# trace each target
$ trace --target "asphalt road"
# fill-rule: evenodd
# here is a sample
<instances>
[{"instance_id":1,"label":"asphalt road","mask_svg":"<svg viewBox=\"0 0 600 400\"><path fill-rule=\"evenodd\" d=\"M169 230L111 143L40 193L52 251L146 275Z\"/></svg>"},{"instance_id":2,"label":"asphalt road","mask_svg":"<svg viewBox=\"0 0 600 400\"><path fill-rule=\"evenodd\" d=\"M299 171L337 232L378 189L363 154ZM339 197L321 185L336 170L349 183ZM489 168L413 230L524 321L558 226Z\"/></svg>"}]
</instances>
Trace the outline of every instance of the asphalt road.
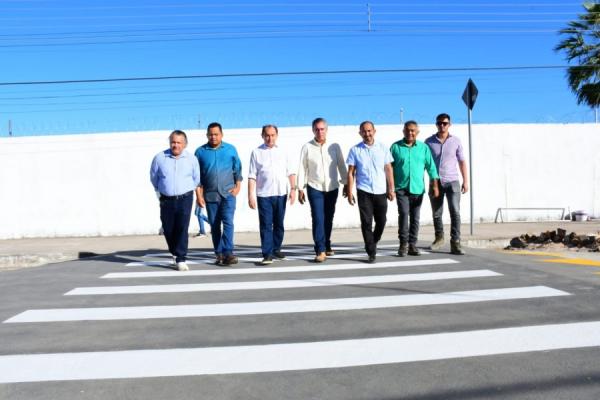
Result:
<instances>
[{"instance_id":1,"label":"asphalt road","mask_svg":"<svg viewBox=\"0 0 600 400\"><path fill-rule=\"evenodd\" d=\"M539 258L476 249L461 257L436 252L402 259L394 256L396 244L388 241L380 250L376 265L364 264L364 254L359 243L338 244L335 257L322 264L312 264L310 246L288 247L289 259L266 267L257 267L259 249L249 246L240 248L241 263L233 268L220 268L206 263L211 257L206 248L195 251L190 273L170 271L167 257L158 250L122 253L22 270L0 272L0 399L410 399L600 399L600 267L544 262Z\"/></svg>"}]
</instances>

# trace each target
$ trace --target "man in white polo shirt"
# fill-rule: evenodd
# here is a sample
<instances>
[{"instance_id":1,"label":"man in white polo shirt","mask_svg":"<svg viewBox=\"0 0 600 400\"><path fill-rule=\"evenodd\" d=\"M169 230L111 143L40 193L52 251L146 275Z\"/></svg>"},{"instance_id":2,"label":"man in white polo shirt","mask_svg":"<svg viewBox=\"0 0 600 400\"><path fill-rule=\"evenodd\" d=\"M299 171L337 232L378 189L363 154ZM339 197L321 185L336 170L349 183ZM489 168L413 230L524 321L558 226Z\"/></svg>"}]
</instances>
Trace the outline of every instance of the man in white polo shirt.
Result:
<instances>
[{"instance_id":1,"label":"man in white polo shirt","mask_svg":"<svg viewBox=\"0 0 600 400\"><path fill-rule=\"evenodd\" d=\"M248 202L251 209L258 209L261 241L261 249L263 257L262 264L267 265L272 263L274 258L281 260L286 259L281 250L284 234L284 219L286 207L288 189L287 182L290 186L289 195L290 205L294 203L296 186L296 177L290 166L289 159L284 150L277 146L278 128L274 125L265 125L262 129L262 136L264 143L252 151L249 165L248 182Z\"/></svg>"}]
</instances>

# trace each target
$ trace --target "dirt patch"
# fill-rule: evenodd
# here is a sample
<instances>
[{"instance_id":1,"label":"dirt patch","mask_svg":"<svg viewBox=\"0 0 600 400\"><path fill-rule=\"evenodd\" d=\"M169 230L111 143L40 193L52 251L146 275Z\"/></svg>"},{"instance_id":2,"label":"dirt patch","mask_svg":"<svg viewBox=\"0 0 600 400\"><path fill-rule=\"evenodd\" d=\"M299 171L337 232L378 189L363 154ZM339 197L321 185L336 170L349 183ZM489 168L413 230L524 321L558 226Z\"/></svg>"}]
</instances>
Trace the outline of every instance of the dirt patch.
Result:
<instances>
[{"instance_id":1,"label":"dirt patch","mask_svg":"<svg viewBox=\"0 0 600 400\"><path fill-rule=\"evenodd\" d=\"M512 238L509 245L504 249L509 250L520 249L552 251L571 250L582 250L596 252L600 251L600 233L592 234L579 234L575 232L567 233L567 231L559 228L555 230L542 232L538 235L528 233Z\"/></svg>"}]
</instances>

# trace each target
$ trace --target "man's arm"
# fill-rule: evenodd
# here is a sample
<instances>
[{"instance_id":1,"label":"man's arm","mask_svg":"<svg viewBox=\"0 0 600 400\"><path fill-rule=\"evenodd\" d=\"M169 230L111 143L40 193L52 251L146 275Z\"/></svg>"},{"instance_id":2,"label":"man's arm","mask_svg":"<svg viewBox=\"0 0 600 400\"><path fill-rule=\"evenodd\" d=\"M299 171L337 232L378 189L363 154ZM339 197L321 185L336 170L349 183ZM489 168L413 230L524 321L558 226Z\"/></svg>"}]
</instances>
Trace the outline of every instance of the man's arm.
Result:
<instances>
[{"instance_id":1,"label":"man's arm","mask_svg":"<svg viewBox=\"0 0 600 400\"><path fill-rule=\"evenodd\" d=\"M206 205L203 194L203 188L202 186L198 186L195 190L196 196L196 200L198 205L203 208L206 208Z\"/></svg>"},{"instance_id":2,"label":"man's arm","mask_svg":"<svg viewBox=\"0 0 600 400\"><path fill-rule=\"evenodd\" d=\"M351 206L355 204L355 200L353 194L353 188L355 177L356 169L354 165L348 165L347 179L347 183L344 188L344 192L345 196L343 197L347 197L348 202Z\"/></svg>"},{"instance_id":3,"label":"man's arm","mask_svg":"<svg viewBox=\"0 0 600 400\"><path fill-rule=\"evenodd\" d=\"M289 204L293 206L296 196L296 174L292 174L288 176L290 187L289 200Z\"/></svg>"},{"instance_id":4,"label":"man's arm","mask_svg":"<svg viewBox=\"0 0 600 400\"><path fill-rule=\"evenodd\" d=\"M308 153L307 145L304 145L301 150L301 152L299 164L297 177L298 195L298 200L300 204L305 204L305 195L303 190L306 184L307 180L307 176L308 162L307 158L308 156L307 151Z\"/></svg>"},{"instance_id":5,"label":"man's arm","mask_svg":"<svg viewBox=\"0 0 600 400\"><path fill-rule=\"evenodd\" d=\"M384 166L386 178L387 192L387 199L392 202L395 198L395 187L394 183L393 170L390 162Z\"/></svg>"},{"instance_id":6,"label":"man's arm","mask_svg":"<svg viewBox=\"0 0 600 400\"><path fill-rule=\"evenodd\" d=\"M249 178L248 181L248 203L250 208L252 209L256 209L256 204L255 191L256 183L255 179Z\"/></svg>"},{"instance_id":7,"label":"man's arm","mask_svg":"<svg viewBox=\"0 0 600 400\"><path fill-rule=\"evenodd\" d=\"M468 192L469 188L468 179L468 171L466 159L461 161L459 161L459 167L462 177L463 182L461 191L463 194Z\"/></svg>"}]
</instances>

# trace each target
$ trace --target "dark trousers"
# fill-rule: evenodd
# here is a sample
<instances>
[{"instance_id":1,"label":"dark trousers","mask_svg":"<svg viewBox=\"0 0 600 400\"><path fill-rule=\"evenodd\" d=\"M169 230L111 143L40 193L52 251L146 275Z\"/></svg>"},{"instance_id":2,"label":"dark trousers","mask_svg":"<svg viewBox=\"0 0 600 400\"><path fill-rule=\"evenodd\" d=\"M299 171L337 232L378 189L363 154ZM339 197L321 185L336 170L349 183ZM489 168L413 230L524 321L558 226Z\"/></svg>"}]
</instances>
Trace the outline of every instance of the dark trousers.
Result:
<instances>
[{"instance_id":1,"label":"dark trousers","mask_svg":"<svg viewBox=\"0 0 600 400\"><path fill-rule=\"evenodd\" d=\"M460 228L461 224L460 215L460 208L461 186L459 181L453 181L441 185L440 194L437 198L430 197L432 209L434 227L436 236L443 236L444 228L442 218L443 214L444 196L447 198L451 222L451 240L456 242L460 240Z\"/></svg>"},{"instance_id":2,"label":"dark trousers","mask_svg":"<svg viewBox=\"0 0 600 400\"><path fill-rule=\"evenodd\" d=\"M386 194L373 194L357 189L357 198L360 215L362 236L365 244L365 249L368 255L375 255L378 241L380 240L386 223L387 205L387 199ZM375 222L375 226L373 230L373 219Z\"/></svg>"},{"instance_id":3,"label":"dark trousers","mask_svg":"<svg viewBox=\"0 0 600 400\"><path fill-rule=\"evenodd\" d=\"M217 255L227 256L233 254L234 240L234 215L236 207L236 197L230 194L225 197L219 196L218 201L210 202L206 201L206 206L208 221L211 226L211 236L215 253Z\"/></svg>"},{"instance_id":4,"label":"dark trousers","mask_svg":"<svg viewBox=\"0 0 600 400\"><path fill-rule=\"evenodd\" d=\"M272 255L275 251L281 250L284 234L284 219L286 208L287 195L279 196L257 197L257 205L259 217L259 222L261 243L261 247L263 258Z\"/></svg>"},{"instance_id":5,"label":"dark trousers","mask_svg":"<svg viewBox=\"0 0 600 400\"><path fill-rule=\"evenodd\" d=\"M312 227L312 231L315 253L318 254L331 248L331 236L334 214L339 190L337 189L327 192L320 191L308 186L307 189L307 196L311 207Z\"/></svg>"},{"instance_id":6,"label":"dark trousers","mask_svg":"<svg viewBox=\"0 0 600 400\"><path fill-rule=\"evenodd\" d=\"M193 200L193 192L190 192L185 195L174 198L167 198L161 195L160 204L160 214L164 235L168 245L169 252L176 257L176 262L186 261L188 246L188 232Z\"/></svg>"},{"instance_id":7,"label":"dark trousers","mask_svg":"<svg viewBox=\"0 0 600 400\"><path fill-rule=\"evenodd\" d=\"M424 194L418 195L411 194L408 190L402 189L395 192L398 208L398 232L400 243L403 244L407 243L409 244L416 245L419 231L420 210Z\"/></svg>"}]
</instances>

